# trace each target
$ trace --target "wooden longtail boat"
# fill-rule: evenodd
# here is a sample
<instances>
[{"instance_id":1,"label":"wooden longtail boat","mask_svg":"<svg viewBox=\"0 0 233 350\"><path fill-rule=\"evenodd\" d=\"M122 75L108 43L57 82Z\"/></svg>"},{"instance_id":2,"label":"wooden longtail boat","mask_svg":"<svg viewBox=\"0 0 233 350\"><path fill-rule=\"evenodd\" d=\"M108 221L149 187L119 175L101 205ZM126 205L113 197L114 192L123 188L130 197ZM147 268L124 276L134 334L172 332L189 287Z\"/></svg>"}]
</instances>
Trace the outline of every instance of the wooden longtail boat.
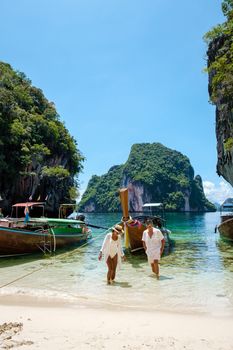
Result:
<instances>
[{"instance_id":1,"label":"wooden longtail boat","mask_svg":"<svg viewBox=\"0 0 233 350\"><path fill-rule=\"evenodd\" d=\"M218 230L222 239L226 240L231 241L233 242L233 199L231 198L227 198L220 207L220 212L221 222L218 226Z\"/></svg>"},{"instance_id":2,"label":"wooden longtail boat","mask_svg":"<svg viewBox=\"0 0 233 350\"><path fill-rule=\"evenodd\" d=\"M90 236L90 231L87 227L84 222L76 220L61 219L57 219L41 217L42 218L31 218L25 222L25 218L6 218L0 220L0 256L7 256L27 254L33 253L41 251L44 252L55 252L57 248L59 248L74 245L87 241ZM38 203L21 203L14 206L17 208L36 207Z\"/></svg>"},{"instance_id":3,"label":"wooden longtail boat","mask_svg":"<svg viewBox=\"0 0 233 350\"><path fill-rule=\"evenodd\" d=\"M122 219L122 223L121 223L124 228L125 236L125 248L129 249L133 253L143 249L142 240L142 235L144 230L146 230L146 221L149 220L153 221L154 226L159 228L163 234L165 238L165 248L167 248L173 243L169 236L170 231L166 229L163 225L164 221L161 217L157 216L149 215L144 215L136 216L132 218L129 214L128 203L128 190L129 189L125 188L120 190L120 198L122 209L123 215Z\"/></svg>"},{"instance_id":4,"label":"wooden longtail boat","mask_svg":"<svg viewBox=\"0 0 233 350\"><path fill-rule=\"evenodd\" d=\"M227 215L223 216L222 214L221 219L222 222L221 222L218 227L218 230L222 238L233 242L233 215Z\"/></svg>"}]
</instances>

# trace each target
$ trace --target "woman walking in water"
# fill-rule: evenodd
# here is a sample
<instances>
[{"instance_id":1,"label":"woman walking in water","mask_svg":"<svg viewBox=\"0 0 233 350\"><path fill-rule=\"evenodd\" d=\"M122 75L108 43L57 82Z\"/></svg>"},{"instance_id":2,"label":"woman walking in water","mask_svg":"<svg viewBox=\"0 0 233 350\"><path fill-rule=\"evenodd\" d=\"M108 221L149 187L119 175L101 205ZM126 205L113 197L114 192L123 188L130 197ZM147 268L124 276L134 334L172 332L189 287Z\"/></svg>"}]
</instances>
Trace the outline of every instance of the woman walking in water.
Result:
<instances>
[{"instance_id":1,"label":"woman walking in water","mask_svg":"<svg viewBox=\"0 0 233 350\"><path fill-rule=\"evenodd\" d=\"M159 279L159 261L163 252L165 243L165 240L163 235L159 229L153 227L153 222L149 220L146 223L147 228L143 233L142 239L144 248L148 258L148 262L150 263L152 270L152 272L156 274L157 279Z\"/></svg>"},{"instance_id":2,"label":"woman walking in water","mask_svg":"<svg viewBox=\"0 0 233 350\"><path fill-rule=\"evenodd\" d=\"M103 254L108 267L107 278L107 284L111 284L115 281L116 271L117 265L120 265L121 261L121 258L125 259L125 257L122 249L121 238L121 233L123 233L122 227L119 225L115 225L112 229L112 231L105 236L99 255L98 259L101 261Z\"/></svg>"}]
</instances>

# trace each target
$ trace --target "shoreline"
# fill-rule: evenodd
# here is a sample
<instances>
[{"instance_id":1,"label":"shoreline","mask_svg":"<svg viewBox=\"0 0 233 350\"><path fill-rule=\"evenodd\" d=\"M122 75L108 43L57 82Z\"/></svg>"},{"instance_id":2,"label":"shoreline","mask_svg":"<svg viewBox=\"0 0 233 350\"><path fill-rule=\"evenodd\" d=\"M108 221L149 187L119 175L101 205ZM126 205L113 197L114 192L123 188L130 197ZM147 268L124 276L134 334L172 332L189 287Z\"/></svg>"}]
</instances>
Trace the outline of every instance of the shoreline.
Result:
<instances>
[{"instance_id":1,"label":"shoreline","mask_svg":"<svg viewBox=\"0 0 233 350\"><path fill-rule=\"evenodd\" d=\"M11 300L1 300L0 309L0 349L18 348L31 350L48 348L49 350L62 349L126 349L158 349L162 347L166 350L173 349L186 349L195 350L199 349L228 350L232 349L233 339L232 329L233 325L232 318L204 315L142 310L138 311L134 309L127 310L119 308L113 309L106 306L93 307L84 303L73 305L51 303L47 305L39 300L34 304L29 300L21 300L21 304L16 298L13 305L8 304Z\"/></svg>"},{"instance_id":2,"label":"shoreline","mask_svg":"<svg viewBox=\"0 0 233 350\"><path fill-rule=\"evenodd\" d=\"M24 293L24 294L5 294L0 295L0 306L19 307L23 306L24 307L40 308L41 307L51 309L57 308L64 309L77 309L81 308L85 309L102 310L129 312L156 313L179 315L211 318L218 319L232 319L232 312L227 313L222 311L218 312L215 310L211 312L209 311L202 311L198 309L184 308L182 309L165 307L154 304L152 306L147 303L138 305L121 303L119 301L115 302L113 301L114 294L109 296L109 300L97 298L92 298L85 296L79 296L77 295L75 299L68 299L56 296L51 296L47 297L39 295L37 296Z\"/></svg>"}]
</instances>

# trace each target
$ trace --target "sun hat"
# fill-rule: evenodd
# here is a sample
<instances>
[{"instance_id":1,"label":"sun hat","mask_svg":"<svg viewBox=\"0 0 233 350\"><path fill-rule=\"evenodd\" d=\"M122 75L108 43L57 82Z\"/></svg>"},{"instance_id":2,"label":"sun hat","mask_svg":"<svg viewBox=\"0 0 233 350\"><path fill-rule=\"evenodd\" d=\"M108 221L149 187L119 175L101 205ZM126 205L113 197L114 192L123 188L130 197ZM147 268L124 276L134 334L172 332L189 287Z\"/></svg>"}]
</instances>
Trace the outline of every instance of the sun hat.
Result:
<instances>
[{"instance_id":1,"label":"sun hat","mask_svg":"<svg viewBox=\"0 0 233 350\"><path fill-rule=\"evenodd\" d=\"M117 224L113 226L112 229L113 230L120 234L123 233L124 233L124 232L121 226Z\"/></svg>"}]
</instances>

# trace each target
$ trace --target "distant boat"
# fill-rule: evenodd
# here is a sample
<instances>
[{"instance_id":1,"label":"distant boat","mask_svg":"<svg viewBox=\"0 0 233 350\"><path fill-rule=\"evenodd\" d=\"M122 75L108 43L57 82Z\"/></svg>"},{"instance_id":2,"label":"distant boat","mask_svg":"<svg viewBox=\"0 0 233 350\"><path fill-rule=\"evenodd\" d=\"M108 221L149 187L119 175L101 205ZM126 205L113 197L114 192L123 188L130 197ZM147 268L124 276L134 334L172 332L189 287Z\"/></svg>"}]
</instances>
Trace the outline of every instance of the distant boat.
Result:
<instances>
[{"instance_id":1,"label":"distant boat","mask_svg":"<svg viewBox=\"0 0 233 350\"><path fill-rule=\"evenodd\" d=\"M90 236L90 231L87 227L84 222L76 220L60 219L48 218L44 217L38 218L29 218L29 221L25 221L25 218L14 218L6 218L0 219L0 256L10 256L28 254L39 252L54 252L59 248L66 247L86 242ZM44 213L43 203L33 202L29 202L27 203L20 203L13 205L13 210L16 209L16 212L21 209L30 208L28 209L37 208L41 207Z\"/></svg>"},{"instance_id":2,"label":"distant boat","mask_svg":"<svg viewBox=\"0 0 233 350\"><path fill-rule=\"evenodd\" d=\"M220 234L221 237L226 240L231 241L233 242L233 198L229 198L224 201L225 202L221 205L220 210L221 222L218 226L218 230Z\"/></svg>"},{"instance_id":3,"label":"distant boat","mask_svg":"<svg viewBox=\"0 0 233 350\"><path fill-rule=\"evenodd\" d=\"M130 217L128 207L128 190L129 189L125 188L120 190L120 197L123 214L122 223L123 228L124 226L125 236L125 248L129 249L133 253L139 251L143 249L142 238L143 231L146 230L146 221L149 220L153 221L154 226L159 228L163 234L165 239L165 249L169 248L173 242L170 238L169 234L171 231L165 228L164 225L165 221L164 218L158 215L153 215L152 211L150 213L137 216ZM145 203L144 208L152 209L153 208L159 208L163 211L163 207L162 203Z\"/></svg>"},{"instance_id":4,"label":"distant boat","mask_svg":"<svg viewBox=\"0 0 233 350\"><path fill-rule=\"evenodd\" d=\"M59 218L66 218L73 219L77 219L78 214L77 209L78 205L74 203L64 203L66 204L61 204L59 207Z\"/></svg>"}]
</instances>

